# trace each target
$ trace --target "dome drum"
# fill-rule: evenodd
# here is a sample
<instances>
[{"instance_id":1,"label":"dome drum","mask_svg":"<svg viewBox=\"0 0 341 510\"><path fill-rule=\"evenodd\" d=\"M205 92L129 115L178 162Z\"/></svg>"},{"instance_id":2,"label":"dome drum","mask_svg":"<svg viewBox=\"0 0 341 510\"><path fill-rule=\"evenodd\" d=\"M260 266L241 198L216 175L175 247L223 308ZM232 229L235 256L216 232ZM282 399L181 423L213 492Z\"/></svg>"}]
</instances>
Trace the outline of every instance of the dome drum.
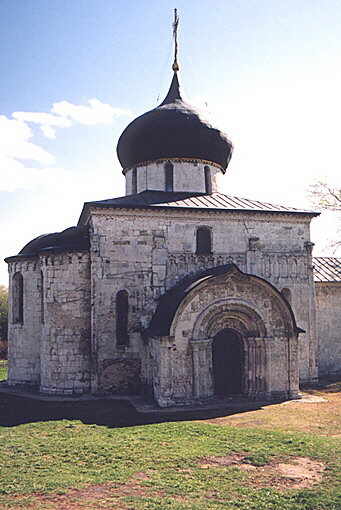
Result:
<instances>
[{"instance_id":1,"label":"dome drum","mask_svg":"<svg viewBox=\"0 0 341 510\"><path fill-rule=\"evenodd\" d=\"M192 192L209 193L220 191L223 174L219 167L205 161L181 159L171 159L159 160L140 165L125 171L126 182L126 195L131 195L149 190L154 191Z\"/></svg>"}]
</instances>

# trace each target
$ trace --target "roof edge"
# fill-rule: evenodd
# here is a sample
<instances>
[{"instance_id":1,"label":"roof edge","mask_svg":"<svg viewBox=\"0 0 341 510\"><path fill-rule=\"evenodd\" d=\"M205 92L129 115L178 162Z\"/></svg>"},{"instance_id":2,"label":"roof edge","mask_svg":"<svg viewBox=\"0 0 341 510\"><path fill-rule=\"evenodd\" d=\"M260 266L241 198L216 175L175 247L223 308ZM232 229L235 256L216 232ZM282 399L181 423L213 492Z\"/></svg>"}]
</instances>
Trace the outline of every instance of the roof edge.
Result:
<instances>
[{"instance_id":1,"label":"roof edge","mask_svg":"<svg viewBox=\"0 0 341 510\"><path fill-rule=\"evenodd\" d=\"M285 211L277 210L245 209L241 208L235 209L199 207L179 206L154 205L144 204L136 204L132 206L117 205L111 204L105 204L98 202L85 202L83 207L82 214L85 206L87 207L107 208L118 209L126 209L133 210L137 209L154 210L177 210L196 211L200 212L204 211L224 213L250 213L261 214L296 215L316 217L320 215L320 212L293 210Z\"/></svg>"},{"instance_id":2,"label":"roof edge","mask_svg":"<svg viewBox=\"0 0 341 510\"><path fill-rule=\"evenodd\" d=\"M59 249L55 247L56 248L46 249L40 250L38 253L34 254L24 254L20 255L20 254L4 258L4 262L8 263L25 260L26 259L32 259L36 258L37 259L42 255L47 254L47 255L51 254L70 253L77 253L88 252L91 250L87 249L62 249L64 248Z\"/></svg>"}]
</instances>

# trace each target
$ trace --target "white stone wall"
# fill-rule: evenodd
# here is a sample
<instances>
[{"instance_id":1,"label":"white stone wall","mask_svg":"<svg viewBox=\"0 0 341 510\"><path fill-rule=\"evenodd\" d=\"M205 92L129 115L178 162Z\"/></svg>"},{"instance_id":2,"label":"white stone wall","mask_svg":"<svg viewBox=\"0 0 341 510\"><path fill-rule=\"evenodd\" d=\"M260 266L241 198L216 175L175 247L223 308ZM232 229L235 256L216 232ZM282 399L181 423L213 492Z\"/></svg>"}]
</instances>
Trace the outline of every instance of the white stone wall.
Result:
<instances>
[{"instance_id":1,"label":"white stone wall","mask_svg":"<svg viewBox=\"0 0 341 510\"><path fill-rule=\"evenodd\" d=\"M256 232L260 240L251 242L252 249L248 257L248 273L259 275L272 283L280 291L284 288L289 289L292 297L291 304L298 326L305 331L299 335L300 357L300 377L301 383L308 383L316 381L318 377L317 358L318 344L316 330L316 305L312 266L312 245L309 235L309 222L304 225L299 224L295 226L283 225L277 233L267 229L263 234ZM270 240L265 244L272 246L272 250L268 250L261 241L267 232ZM285 247L284 231L288 231L288 242ZM295 218L291 221L295 222Z\"/></svg>"},{"instance_id":2,"label":"white stone wall","mask_svg":"<svg viewBox=\"0 0 341 510\"><path fill-rule=\"evenodd\" d=\"M174 191L205 192L205 180L204 167L207 166L210 171L212 187L212 192L222 191L222 183L221 179L223 175L222 171L217 167L211 164L200 162L191 162L175 160L169 160L174 166ZM152 190L165 191L165 171L164 169L166 161L159 161L136 167L137 175L137 193L147 190ZM126 195L132 194L132 177L133 169L129 169L125 174L126 180Z\"/></svg>"},{"instance_id":3,"label":"white stone wall","mask_svg":"<svg viewBox=\"0 0 341 510\"><path fill-rule=\"evenodd\" d=\"M71 253L51 254L41 257L44 274L45 290L45 309L41 348L41 392L66 394L90 392L90 360L91 354L90 331L90 311L91 307L90 294L90 258L88 252L75 252Z\"/></svg>"},{"instance_id":4,"label":"white stone wall","mask_svg":"<svg viewBox=\"0 0 341 510\"><path fill-rule=\"evenodd\" d=\"M284 287L291 289L293 306L298 326L306 330L305 334L300 336L300 366L301 380L307 381L316 379L317 373L315 357L316 337L312 321L315 312L314 295L312 287L311 248L309 234L309 218L302 216L254 213L248 214L232 212L227 214L208 211L143 211L95 209L91 217L92 287L94 305L92 309L92 344L95 351L100 374L104 366L116 363L117 359L135 361L136 378L138 373L137 360L143 357L140 330L147 327L156 307L158 297L188 274L206 268L233 262L243 271L257 275L272 283L280 290ZM130 342L128 347L117 349L115 334L115 295L122 289L128 290L130 303L129 322ZM195 255L195 242L196 230L199 225L205 225L213 229L213 255L201 256ZM142 382L150 382L152 372L148 363L142 361ZM96 380L93 387L103 388L103 382ZM104 386L110 387L108 380Z\"/></svg>"},{"instance_id":5,"label":"white stone wall","mask_svg":"<svg viewBox=\"0 0 341 510\"><path fill-rule=\"evenodd\" d=\"M40 356L41 324L40 265L37 259L28 258L9 263L9 318L8 341L8 356L9 364L8 381L9 385L22 384L39 385L40 381ZM17 272L21 273L23 277L23 323L13 323L13 294L12 289L13 277Z\"/></svg>"},{"instance_id":6,"label":"white stone wall","mask_svg":"<svg viewBox=\"0 0 341 510\"><path fill-rule=\"evenodd\" d=\"M300 335L300 376L302 381L313 381L317 375L316 363L315 298L312 276L311 245L309 235L309 218L303 215L203 211L102 209L94 207L90 214L89 222L91 242L91 252L48 254L35 259L16 260L10 263L10 292L12 276L19 270L24 277L24 324L9 324L9 384L27 383L39 385L43 392L65 394L89 392L135 393L141 385L166 399L167 391L172 393L178 401L193 391L193 359L179 349L173 349L174 338L168 337L147 342L143 335L156 309L158 298L186 276L204 269L234 262L243 272L260 276L280 290L290 289L292 305L298 326L306 330L305 334ZM129 297L128 332L130 341L124 346L116 344L116 295L121 290L127 290ZM208 226L212 232L212 255L195 255L197 226ZM330 343L320 352L321 370L332 370L332 352L338 340L330 335ZM326 335L328 321L334 322L333 331L339 330L337 311L329 311L320 322L320 338ZM332 292L327 295L320 293L320 310L327 310ZM278 343L277 361L288 352L284 341ZM204 344L195 351L203 364L206 348ZM42 316L41 284L41 271L44 283L43 291L44 311ZM171 382L181 380L175 393ZM207 385L202 394L209 396L210 389ZM10 316L13 297L10 293ZM176 362L169 364L171 358Z\"/></svg>"},{"instance_id":7,"label":"white stone wall","mask_svg":"<svg viewBox=\"0 0 341 510\"><path fill-rule=\"evenodd\" d=\"M319 342L319 377L337 375L341 375L341 282L316 282L317 316L317 326Z\"/></svg>"}]
</instances>

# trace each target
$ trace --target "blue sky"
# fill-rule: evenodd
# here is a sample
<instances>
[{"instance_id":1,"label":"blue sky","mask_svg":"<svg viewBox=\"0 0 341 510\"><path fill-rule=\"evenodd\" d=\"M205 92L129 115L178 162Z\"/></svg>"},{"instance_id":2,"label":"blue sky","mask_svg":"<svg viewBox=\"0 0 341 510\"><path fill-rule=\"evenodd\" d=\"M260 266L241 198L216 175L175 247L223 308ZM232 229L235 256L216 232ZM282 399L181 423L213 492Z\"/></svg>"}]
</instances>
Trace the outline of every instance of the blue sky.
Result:
<instances>
[{"instance_id":1,"label":"blue sky","mask_svg":"<svg viewBox=\"0 0 341 510\"><path fill-rule=\"evenodd\" d=\"M171 77L172 46L171 27L174 6L180 13L180 79L188 101L198 105L233 139L235 150L225 181L225 193L307 208L307 186L321 177L340 185L340 157L339 142L341 110L340 98L341 82L341 4L339 0L284 0L178 1L176 5L168 0L129 1L109 0L0 0L0 221L1 235L0 258L14 254L33 237L76 224L84 201L108 198L124 194L124 182L115 153L117 139L124 128L134 117L155 106L165 96ZM315 222L312 232L318 254L326 254L328 237L335 236L334 216L325 216ZM0 283L7 283L6 264L0 261Z\"/></svg>"}]
</instances>

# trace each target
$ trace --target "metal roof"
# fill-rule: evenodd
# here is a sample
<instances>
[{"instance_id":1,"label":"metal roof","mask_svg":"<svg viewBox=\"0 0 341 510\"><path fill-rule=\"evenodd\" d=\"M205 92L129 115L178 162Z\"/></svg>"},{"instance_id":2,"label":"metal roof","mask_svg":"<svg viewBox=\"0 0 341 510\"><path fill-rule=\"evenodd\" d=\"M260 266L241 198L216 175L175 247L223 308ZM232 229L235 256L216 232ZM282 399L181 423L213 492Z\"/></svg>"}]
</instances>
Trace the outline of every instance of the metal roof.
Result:
<instances>
[{"instance_id":1,"label":"metal roof","mask_svg":"<svg viewBox=\"0 0 341 510\"><path fill-rule=\"evenodd\" d=\"M34 257L42 253L55 252L53 253L62 252L88 251L90 247L90 242L88 228L85 226L75 226L65 229L64 231L41 235L27 243L17 255L5 258L5 262L10 262L16 259L21 258Z\"/></svg>"},{"instance_id":2,"label":"metal roof","mask_svg":"<svg viewBox=\"0 0 341 510\"><path fill-rule=\"evenodd\" d=\"M83 211L90 206L100 207L121 208L155 208L162 209L164 208L221 211L230 211L251 212L255 211L269 213L278 213L303 214L313 216L317 216L321 213L278 205L227 195L217 192L211 194L195 192L174 192L152 191L144 191L137 194L120 197L106 200L87 202L84 205Z\"/></svg>"},{"instance_id":3,"label":"metal roof","mask_svg":"<svg viewBox=\"0 0 341 510\"><path fill-rule=\"evenodd\" d=\"M313 257L313 264L314 280L317 282L341 282L341 258L329 257Z\"/></svg>"}]
</instances>

